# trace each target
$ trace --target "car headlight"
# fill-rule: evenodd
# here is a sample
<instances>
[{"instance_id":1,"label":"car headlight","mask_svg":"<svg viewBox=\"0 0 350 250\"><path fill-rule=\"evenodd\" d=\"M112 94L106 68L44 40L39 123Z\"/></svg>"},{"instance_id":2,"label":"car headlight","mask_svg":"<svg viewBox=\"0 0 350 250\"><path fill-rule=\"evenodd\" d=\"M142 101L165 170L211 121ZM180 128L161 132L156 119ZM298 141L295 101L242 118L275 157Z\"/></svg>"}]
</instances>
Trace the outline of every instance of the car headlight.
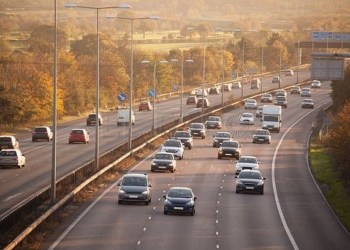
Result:
<instances>
[{"instance_id":1,"label":"car headlight","mask_svg":"<svg viewBox=\"0 0 350 250\"><path fill-rule=\"evenodd\" d=\"M152 166L156 166L158 164L153 162L151 164Z\"/></svg>"},{"instance_id":2,"label":"car headlight","mask_svg":"<svg viewBox=\"0 0 350 250\"><path fill-rule=\"evenodd\" d=\"M120 189L119 192L119 194L124 194L126 192L124 190Z\"/></svg>"},{"instance_id":3,"label":"car headlight","mask_svg":"<svg viewBox=\"0 0 350 250\"><path fill-rule=\"evenodd\" d=\"M146 190L142 192L143 195L147 195L148 194L148 190Z\"/></svg>"},{"instance_id":4,"label":"car headlight","mask_svg":"<svg viewBox=\"0 0 350 250\"><path fill-rule=\"evenodd\" d=\"M167 199L165 199L164 204L165 205L172 205L171 201Z\"/></svg>"},{"instance_id":5,"label":"car headlight","mask_svg":"<svg viewBox=\"0 0 350 250\"><path fill-rule=\"evenodd\" d=\"M214 139L213 140L214 142L218 142L218 140Z\"/></svg>"},{"instance_id":6,"label":"car headlight","mask_svg":"<svg viewBox=\"0 0 350 250\"><path fill-rule=\"evenodd\" d=\"M244 185L244 184L241 180L237 180L237 183L236 184L240 185Z\"/></svg>"},{"instance_id":7,"label":"car headlight","mask_svg":"<svg viewBox=\"0 0 350 250\"><path fill-rule=\"evenodd\" d=\"M236 170L240 170L241 168L241 166L237 165L236 166Z\"/></svg>"},{"instance_id":8,"label":"car headlight","mask_svg":"<svg viewBox=\"0 0 350 250\"><path fill-rule=\"evenodd\" d=\"M187 202L186 205L187 206L193 206L194 202L195 201L191 200Z\"/></svg>"},{"instance_id":9,"label":"car headlight","mask_svg":"<svg viewBox=\"0 0 350 250\"><path fill-rule=\"evenodd\" d=\"M256 184L258 185L256 186L261 186L265 184L261 182L260 182Z\"/></svg>"},{"instance_id":10,"label":"car headlight","mask_svg":"<svg viewBox=\"0 0 350 250\"><path fill-rule=\"evenodd\" d=\"M172 163L170 163L169 166L171 166L171 167L175 165Z\"/></svg>"},{"instance_id":11,"label":"car headlight","mask_svg":"<svg viewBox=\"0 0 350 250\"><path fill-rule=\"evenodd\" d=\"M218 150L219 155L220 154L224 153L223 152L221 148Z\"/></svg>"}]
</instances>

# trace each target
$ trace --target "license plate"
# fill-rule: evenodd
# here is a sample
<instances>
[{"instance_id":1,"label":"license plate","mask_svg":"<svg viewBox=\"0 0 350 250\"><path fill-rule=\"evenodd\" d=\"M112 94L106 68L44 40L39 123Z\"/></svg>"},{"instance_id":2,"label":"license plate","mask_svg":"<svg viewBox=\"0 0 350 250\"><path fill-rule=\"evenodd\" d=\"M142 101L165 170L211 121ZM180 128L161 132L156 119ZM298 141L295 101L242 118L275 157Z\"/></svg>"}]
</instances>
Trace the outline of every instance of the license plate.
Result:
<instances>
[{"instance_id":1,"label":"license plate","mask_svg":"<svg viewBox=\"0 0 350 250\"><path fill-rule=\"evenodd\" d=\"M210 125L210 127L214 127L216 125Z\"/></svg>"},{"instance_id":2,"label":"license plate","mask_svg":"<svg viewBox=\"0 0 350 250\"><path fill-rule=\"evenodd\" d=\"M9 158L3 160L7 161L11 161L13 159L7 159Z\"/></svg>"},{"instance_id":3,"label":"license plate","mask_svg":"<svg viewBox=\"0 0 350 250\"><path fill-rule=\"evenodd\" d=\"M129 198L138 198L138 196L136 195L130 195Z\"/></svg>"},{"instance_id":4,"label":"license plate","mask_svg":"<svg viewBox=\"0 0 350 250\"><path fill-rule=\"evenodd\" d=\"M192 134L197 135L199 133L194 133Z\"/></svg>"},{"instance_id":5,"label":"license plate","mask_svg":"<svg viewBox=\"0 0 350 250\"><path fill-rule=\"evenodd\" d=\"M231 156L233 154L226 154L227 156Z\"/></svg>"},{"instance_id":6,"label":"license plate","mask_svg":"<svg viewBox=\"0 0 350 250\"><path fill-rule=\"evenodd\" d=\"M174 207L174 210L183 210L183 207Z\"/></svg>"},{"instance_id":7,"label":"license plate","mask_svg":"<svg viewBox=\"0 0 350 250\"><path fill-rule=\"evenodd\" d=\"M157 167L160 169L165 169L167 167L161 166Z\"/></svg>"},{"instance_id":8,"label":"license plate","mask_svg":"<svg viewBox=\"0 0 350 250\"><path fill-rule=\"evenodd\" d=\"M264 141L264 139L259 139L259 141Z\"/></svg>"},{"instance_id":9,"label":"license plate","mask_svg":"<svg viewBox=\"0 0 350 250\"><path fill-rule=\"evenodd\" d=\"M254 189L254 187L248 187L250 186L246 187L246 189Z\"/></svg>"}]
</instances>

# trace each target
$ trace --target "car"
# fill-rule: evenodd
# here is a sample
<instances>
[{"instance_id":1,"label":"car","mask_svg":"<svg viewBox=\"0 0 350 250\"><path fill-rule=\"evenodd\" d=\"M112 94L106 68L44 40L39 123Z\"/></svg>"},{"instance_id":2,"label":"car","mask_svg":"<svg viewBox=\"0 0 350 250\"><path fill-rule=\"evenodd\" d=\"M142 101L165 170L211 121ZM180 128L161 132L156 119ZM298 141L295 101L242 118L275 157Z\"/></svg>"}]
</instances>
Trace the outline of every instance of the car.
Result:
<instances>
[{"instance_id":1,"label":"car","mask_svg":"<svg viewBox=\"0 0 350 250\"><path fill-rule=\"evenodd\" d=\"M205 139L206 135L206 129L204 124L202 123L191 123L187 129L191 133L193 137L202 137L200 138Z\"/></svg>"},{"instance_id":2,"label":"car","mask_svg":"<svg viewBox=\"0 0 350 250\"><path fill-rule=\"evenodd\" d=\"M211 87L209 90L209 95L218 94L220 93L220 91L218 87Z\"/></svg>"},{"instance_id":3,"label":"car","mask_svg":"<svg viewBox=\"0 0 350 250\"><path fill-rule=\"evenodd\" d=\"M244 105L244 108L247 109L257 109L258 105L256 100L254 99L250 99L246 100L246 101Z\"/></svg>"},{"instance_id":4,"label":"car","mask_svg":"<svg viewBox=\"0 0 350 250\"><path fill-rule=\"evenodd\" d=\"M196 96L199 97L207 97L208 95L208 93L206 89L204 89L204 93L202 88L201 88L196 91Z\"/></svg>"},{"instance_id":5,"label":"car","mask_svg":"<svg viewBox=\"0 0 350 250\"><path fill-rule=\"evenodd\" d=\"M264 193L264 183L266 179L266 178L262 176L261 172L257 170L242 170L236 177L236 193L250 192L257 193L263 195Z\"/></svg>"},{"instance_id":6,"label":"car","mask_svg":"<svg viewBox=\"0 0 350 250\"><path fill-rule=\"evenodd\" d=\"M70 133L69 138L68 140L69 144L76 143L85 143L83 144L89 143L89 133L84 129L72 129L72 131Z\"/></svg>"},{"instance_id":7,"label":"car","mask_svg":"<svg viewBox=\"0 0 350 250\"><path fill-rule=\"evenodd\" d=\"M281 80L279 76L273 76L272 79L272 83L281 83Z\"/></svg>"},{"instance_id":8,"label":"car","mask_svg":"<svg viewBox=\"0 0 350 250\"><path fill-rule=\"evenodd\" d=\"M87 118L86 124L87 126L91 126L96 124L96 113L90 113ZM101 125L99 126L103 125L103 119L101 114L98 114L99 125Z\"/></svg>"},{"instance_id":9,"label":"car","mask_svg":"<svg viewBox=\"0 0 350 250\"><path fill-rule=\"evenodd\" d=\"M260 102L265 103L271 103L273 102L273 98L271 94L263 94L260 99Z\"/></svg>"},{"instance_id":10,"label":"car","mask_svg":"<svg viewBox=\"0 0 350 250\"><path fill-rule=\"evenodd\" d=\"M183 159L184 151L184 146L183 146L181 141L177 139L168 139L162 144L161 149L160 151L163 152L172 153L176 159L182 160Z\"/></svg>"},{"instance_id":11,"label":"car","mask_svg":"<svg viewBox=\"0 0 350 250\"><path fill-rule=\"evenodd\" d=\"M256 129L253 134L252 142L255 143L266 143L270 144L271 142L271 134L269 130L265 129Z\"/></svg>"},{"instance_id":12,"label":"car","mask_svg":"<svg viewBox=\"0 0 350 250\"><path fill-rule=\"evenodd\" d=\"M118 192L118 204L122 204L124 202L142 202L146 205L150 205L152 198L152 184L147 174L137 173L128 173L123 176L122 180L118 182L119 189Z\"/></svg>"},{"instance_id":13,"label":"car","mask_svg":"<svg viewBox=\"0 0 350 250\"><path fill-rule=\"evenodd\" d=\"M232 88L235 89L240 89L242 86L241 82L233 82L232 84Z\"/></svg>"},{"instance_id":14,"label":"car","mask_svg":"<svg viewBox=\"0 0 350 250\"><path fill-rule=\"evenodd\" d=\"M288 104L288 100L287 100L286 96L277 96L275 99L274 105L282 106L283 108L287 108Z\"/></svg>"},{"instance_id":15,"label":"car","mask_svg":"<svg viewBox=\"0 0 350 250\"><path fill-rule=\"evenodd\" d=\"M221 129L222 127L222 122L220 117L218 116L210 116L206 119L208 120L204 123L206 128L216 128Z\"/></svg>"},{"instance_id":16,"label":"car","mask_svg":"<svg viewBox=\"0 0 350 250\"><path fill-rule=\"evenodd\" d=\"M321 82L317 80L313 80L311 83L311 88L321 88Z\"/></svg>"},{"instance_id":17,"label":"car","mask_svg":"<svg viewBox=\"0 0 350 250\"><path fill-rule=\"evenodd\" d=\"M224 91L227 92L231 92L232 89L230 84L224 84L223 87Z\"/></svg>"},{"instance_id":18,"label":"car","mask_svg":"<svg viewBox=\"0 0 350 250\"><path fill-rule=\"evenodd\" d=\"M148 101L141 101L139 105L139 111L144 111L142 110L150 111L152 110L152 106L150 102Z\"/></svg>"},{"instance_id":19,"label":"car","mask_svg":"<svg viewBox=\"0 0 350 250\"><path fill-rule=\"evenodd\" d=\"M259 78L253 78L251 81L251 89L260 89L260 85L261 83Z\"/></svg>"},{"instance_id":20,"label":"car","mask_svg":"<svg viewBox=\"0 0 350 250\"><path fill-rule=\"evenodd\" d=\"M24 154L18 149L2 149L0 152L0 166L5 167L3 166L10 167L15 166L19 168L24 167L25 167L26 163L26 159Z\"/></svg>"},{"instance_id":21,"label":"car","mask_svg":"<svg viewBox=\"0 0 350 250\"><path fill-rule=\"evenodd\" d=\"M43 126L39 126L35 128L34 129L32 133L32 142L34 142L40 140L52 141L53 137L53 133L50 128L51 127Z\"/></svg>"},{"instance_id":22,"label":"car","mask_svg":"<svg viewBox=\"0 0 350 250\"><path fill-rule=\"evenodd\" d=\"M230 140L231 140L232 136L231 136L230 132L218 132L214 135L213 136L213 147L220 147L220 145L221 145L223 141Z\"/></svg>"},{"instance_id":23,"label":"car","mask_svg":"<svg viewBox=\"0 0 350 250\"><path fill-rule=\"evenodd\" d=\"M300 96L301 94L301 97L311 97L311 92L310 88L302 88L301 92Z\"/></svg>"},{"instance_id":24,"label":"car","mask_svg":"<svg viewBox=\"0 0 350 250\"><path fill-rule=\"evenodd\" d=\"M256 117L262 117L263 110L263 106L259 106L256 111Z\"/></svg>"},{"instance_id":25,"label":"car","mask_svg":"<svg viewBox=\"0 0 350 250\"><path fill-rule=\"evenodd\" d=\"M193 138L192 134L188 131L176 131L174 134L173 138L176 139L180 140L182 144L186 147L191 150L193 146Z\"/></svg>"},{"instance_id":26,"label":"car","mask_svg":"<svg viewBox=\"0 0 350 250\"><path fill-rule=\"evenodd\" d=\"M184 213L188 214L192 216L195 214L196 202L197 198L194 194L192 189L187 187L171 187L168 192L167 195L163 195L164 201L164 213L165 215L169 213L180 213L184 214Z\"/></svg>"},{"instance_id":27,"label":"car","mask_svg":"<svg viewBox=\"0 0 350 250\"><path fill-rule=\"evenodd\" d=\"M294 74L293 70L289 69L291 70L285 70L285 76L293 76Z\"/></svg>"},{"instance_id":28,"label":"car","mask_svg":"<svg viewBox=\"0 0 350 250\"><path fill-rule=\"evenodd\" d=\"M275 92L275 97L282 96L288 97L287 96L287 94L286 90L282 89L280 89Z\"/></svg>"},{"instance_id":29,"label":"car","mask_svg":"<svg viewBox=\"0 0 350 250\"><path fill-rule=\"evenodd\" d=\"M236 163L236 174L239 174L242 170L247 169L254 170L258 170L260 162L258 162L257 158L253 156L241 156Z\"/></svg>"},{"instance_id":30,"label":"car","mask_svg":"<svg viewBox=\"0 0 350 250\"><path fill-rule=\"evenodd\" d=\"M309 98L310 99L304 99L301 104L301 108L312 108L312 109L314 108L314 104L313 99Z\"/></svg>"},{"instance_id":31,"label":"car","mask_svg":"<svg viewBox=\"0 0 350 250\"><path fill-rule=\"evenodd\" d=\"M301 88L298 86L293 86L292 88L291 86L290 93L291 94L300 94L301 92Z\"/></svg>"},{"instance_id":32,"label":"car","mask_svg":"<svg viewBox=\"0 0 350 250\"><path fill-rule=\"evenodd\" d=\"M196 96L188 96L186 102L187 105L191 105L192 104L196 105L198 100Z\"/></svg>"},{"instance_id":33,"label":"car","mask_svg":"<svg viewBox=\"0 0 350 250\"><path fill-rule=\"evenodd\" d=\"M251 113L243 113L240 117L240 122L238 123L243 124L253 125L254 123L254 115Z\"/></svg>"},{"instance_id":34,"label":"car","mask_svg":"<svg viewBox=\"0 0 350 250\"><path fill-rule=\"evenodd\" d=\"M151 168L151 172L153 172L157 170L165 171L169 171L172 173L174 173L176 169L176 160L173 154L171 153L162 152L158 152L152 157Z\"/></svg>"},{"instance_id":35,"label":"car","mask_svg":"<svg viewBox=\"0 0 350 250\"><path fill-rule=\"evenodd\" d=\"M203 104L202 105L204 99L204 108L208 108L212 105L211 104L208 98L199 98L197 102L197 103L196 107L198 108L202 108Z\"/></svg>"},{"instance_id":36,"label":"car","mask_svg":"<svg viewBox=\"0 0 350 250\"><path fill-rule=\"evenodd\" d=\"M19 149L19 143L16 137L9 135L2 135L4 136L0 136L0 150L3 149Z\"/></svg>"},{"instance_id":37,"label":"car","mask_svg":"<svg viewBox=\"0 0 350 250\"><path fill-rule=\"evenodd\" d=\"M223 157L227 157L239 159L241 156L242 147L241 146L238 141L226 140L222 142L218 150L218 159L222 159Z\"/></svg>"}]
</instances>

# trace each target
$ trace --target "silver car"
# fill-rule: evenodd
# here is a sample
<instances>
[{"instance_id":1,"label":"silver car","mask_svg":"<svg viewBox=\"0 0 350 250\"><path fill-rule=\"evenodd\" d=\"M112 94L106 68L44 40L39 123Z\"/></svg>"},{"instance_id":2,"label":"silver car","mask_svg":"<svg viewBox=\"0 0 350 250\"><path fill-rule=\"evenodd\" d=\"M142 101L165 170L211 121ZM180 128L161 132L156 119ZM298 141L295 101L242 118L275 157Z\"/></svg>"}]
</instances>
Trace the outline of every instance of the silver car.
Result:
<instances>
[{"instance_id":1,"label":"silver car","mask_svg":"<svg viewBox=\"0 0 350 250\"><path fill-rule=\"evenodd\" d=\"M256 100L254 99L248 99L247 101L246 99L245 106L244 104L245 109L257 109L258 105Z\"/></svg>"},{"instance_id":2,"label":"silver car","mask_svg":"<svg viewBox=\"0 0 350 250\"><path fill-rule=\"evenodd\" d=\"M6 166L10 167L15 166L19 168L24 167L25 167L26 163L25 155L18 149L4 149L0 151L0 166Z\"/></svg>"}]
</instances>

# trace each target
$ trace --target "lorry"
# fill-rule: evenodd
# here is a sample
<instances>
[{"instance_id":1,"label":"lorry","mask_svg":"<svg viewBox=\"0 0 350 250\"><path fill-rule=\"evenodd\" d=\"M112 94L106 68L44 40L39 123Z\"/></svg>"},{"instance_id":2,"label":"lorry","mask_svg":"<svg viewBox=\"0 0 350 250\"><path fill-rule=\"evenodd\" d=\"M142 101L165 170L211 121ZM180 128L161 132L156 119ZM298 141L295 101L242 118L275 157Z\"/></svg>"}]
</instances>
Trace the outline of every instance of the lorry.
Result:
<instances>
[{"instance_id":1,"label":"lorry","mask_svg":"<svg viewBox=\"0 0 350 250\"><path fill-rule=\"evenodd\" d=\"M122 110L118 110L117 117L117 124L118 126L123 125L129 125L130 119L130 109L120 109ZM131 110L131 124L134 125L135 123L135 114L133 110Z\"/></svg>"},{"instance_id":2,"label":"lorry","mask_svg":"<svg viewBox=\"0 0 350 250\"><path fill-rule=\"evenodd\" d=\"M262 129L266 129L270 131L275 131L279 134L282 122L282 107L280 106L268 105L264 105L263 107L262 116L262 120L261 118L262 124Z\"/></svg>"}]
</instances>

